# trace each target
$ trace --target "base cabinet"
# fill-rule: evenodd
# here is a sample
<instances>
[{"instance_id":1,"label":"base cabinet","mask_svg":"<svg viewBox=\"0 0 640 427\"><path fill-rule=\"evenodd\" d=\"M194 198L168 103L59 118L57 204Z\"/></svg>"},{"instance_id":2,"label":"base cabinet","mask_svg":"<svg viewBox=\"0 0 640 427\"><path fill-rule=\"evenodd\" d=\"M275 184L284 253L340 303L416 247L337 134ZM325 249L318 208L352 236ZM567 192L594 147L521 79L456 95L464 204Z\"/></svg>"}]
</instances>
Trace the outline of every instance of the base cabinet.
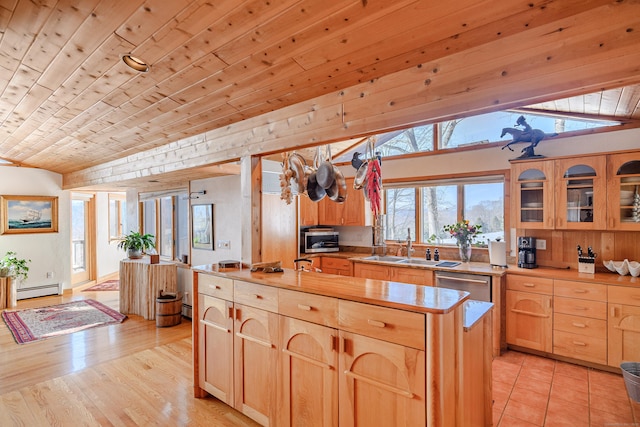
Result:
<instances>
[{"instance_id":1,"label":"base cabinet","mask_svg":"<svg viewBox=\"0 0 640 427\"><path fill-rule=\"evenodd\" d=\"M340 426L356 427L377 426L426 426L425 395L425 352L415 349L343 331L339 331L343 350L340 354Z\"/></svg>"},{"instance_id":2,"label":"base cabinet","mask_svg":"<svg viewBox=\"0 0 640 427\"><path fill-rule=\"evenodd\" d=\"M506 290L506 337L507 343L532 349L551 353L553 348L552 341L552 308L551 306L552 296L541 294L510 290Z\"/></svg>"},{"instance_id":3,"label":"base cabinet","mask_svg":"<svg viewBox=\"0 0 640 427\"><path fill-rule=\"evenodd\" d=\"M270 312L252 307L236 304L234 308L235 312L234 329L234 388L235 402L234 407L241 412L265 426L275 425L277 396L272 390L276 390L278 374L278 315Z\"/></svg>"},{"instance_id":4,"label":"base cabinet","mask_svg":"<svg viewBox=\"0 0 640 427\"><path fill-rule=\"evenodd\" d=\"M222 299L212 297L201 293L199 299L199 357L200 362L199 379L201 385L205 390L218 399L231 406L234 404L233 396L233 303Z\"/></svg>"},{"instance_id":5,"label":"base cabinet","mask_svg":"<svg viewBox=\"0 0 640 427\"><path fill-rule=\"evenodd\" d=\"M288 317L280 316L281 338L281 383L278 413L278 426L287 427L297 426L322 427L338 426L338 418L338 333L335 329Z\"/></svg>"}]
</instances>

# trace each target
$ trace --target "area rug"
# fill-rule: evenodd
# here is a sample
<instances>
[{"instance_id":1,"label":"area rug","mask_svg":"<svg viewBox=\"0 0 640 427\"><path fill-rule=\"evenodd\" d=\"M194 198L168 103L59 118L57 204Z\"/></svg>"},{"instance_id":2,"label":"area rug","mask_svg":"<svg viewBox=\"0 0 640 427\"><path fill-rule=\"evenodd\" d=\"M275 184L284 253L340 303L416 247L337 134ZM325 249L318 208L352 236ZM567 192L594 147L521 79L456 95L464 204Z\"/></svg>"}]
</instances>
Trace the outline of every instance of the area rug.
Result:
<instances>
[{"instance_id":1,"label":"area rug","mask_svg":"<svg viewBox=\"0 0 640 427\"><path fill-rule=\"evenodd\" d=\"M37 341L47 338L80 331L90 328L112 324L120 323L127 317L97 301L90 299L85 299L52 306L29 309L2 312L2 317L17 343L22 344Z\"/></svg>"},{"instance_id":2,"label":"area rug","mask_svg":"<svg viewBox=\"0 0 640 427\"><path fill-rule=\"evenodd\" d=\"M119 280L115 279L117 280L109 280L95 285L83 290L83 292L96 291L119 291Z\"/></svg>"}]
</instances>

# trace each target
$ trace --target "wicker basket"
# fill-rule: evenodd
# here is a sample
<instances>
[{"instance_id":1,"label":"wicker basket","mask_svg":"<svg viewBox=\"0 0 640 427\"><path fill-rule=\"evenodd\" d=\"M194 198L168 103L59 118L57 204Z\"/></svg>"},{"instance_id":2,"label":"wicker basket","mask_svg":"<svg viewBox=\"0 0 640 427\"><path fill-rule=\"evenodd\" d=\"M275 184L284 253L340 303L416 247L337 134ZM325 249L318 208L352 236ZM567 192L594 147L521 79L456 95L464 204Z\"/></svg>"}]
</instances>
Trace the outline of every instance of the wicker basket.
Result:
<instances>
[{"instance_id":1,"label":"wicker basket","mask_svg":"<svg viewBox=\"0 0 640 427\"><path fill-rule=\"evenodd\" d=\"M622 372L623 376L629 397L636 402L640 402L640 362L624 362L620 365Z\"/></svg>"}]
</instances>

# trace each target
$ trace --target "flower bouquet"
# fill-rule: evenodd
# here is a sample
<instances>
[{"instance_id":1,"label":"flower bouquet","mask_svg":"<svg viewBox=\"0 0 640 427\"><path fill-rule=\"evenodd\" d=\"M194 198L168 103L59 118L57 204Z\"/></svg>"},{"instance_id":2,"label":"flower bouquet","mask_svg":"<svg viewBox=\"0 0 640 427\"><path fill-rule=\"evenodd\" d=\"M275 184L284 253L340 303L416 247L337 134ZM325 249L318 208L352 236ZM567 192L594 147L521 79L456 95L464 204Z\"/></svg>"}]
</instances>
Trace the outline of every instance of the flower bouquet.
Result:
<instances>
[{"instance_id":1,"label":"flower bouquet","mask_svg":"<svg viewBox=\"0 0 640 427\"><path fill-rule=\"evenodd\" d=\"M459 248L460 255L462 262L469 262L471 257L471 246L477 235L482 234L481 225L471 225L468 219L454 224L444 226L443 228L445 232L449 232L452 237L456 239L456 242Z\"/></svg>"}]
</instances>

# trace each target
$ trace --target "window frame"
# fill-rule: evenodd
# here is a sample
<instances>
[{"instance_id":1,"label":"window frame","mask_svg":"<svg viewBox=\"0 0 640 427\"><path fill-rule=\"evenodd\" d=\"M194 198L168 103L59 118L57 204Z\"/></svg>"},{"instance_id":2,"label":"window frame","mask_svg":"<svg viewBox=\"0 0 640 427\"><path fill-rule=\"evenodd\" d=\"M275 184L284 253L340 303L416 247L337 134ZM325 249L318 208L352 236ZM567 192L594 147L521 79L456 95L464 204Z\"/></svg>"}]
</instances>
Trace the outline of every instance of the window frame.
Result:
<instances>
[{"instance_id":1,"label":"window frame","mask_svg":"<svg viewBox=\"0 0 640 427\"><path fill-rule=\"evenodd\" d=\"M126 219L126 195L114 193L108 193L108 215L109 233L108 231L109 238L109 242L121 240L125 234L123 219ZM116 210L115 208L116 218L115 217L116 224L116 236L112 235L112 202L115 202ZM123 205L125 211L123 213Z\"/></svg>"},{"instance_id":2,"label":"window frame","mask_svg":"<svg viewBox=\"0 0 640 427\"><path fill-rule=\"evenodd\" d=\"M178 237L180 234L178 228L179 224L177 219L178 197L188 197L188 192L185 190L184 192L168 195L147 198L144 200L139 201L139 217L140 229L145 233L153 234L155 238L156 249L159 254L161 259L166 261L183 262L178 258L177 251ZM162 214L161 210L162 200L167 198L171 198L171 255L162 254L160 249L163 243L164 237L162 230ZM146 208L145 203L153 202L155 230L148 230L145 224ZM187 228L186 233L189 234L188 225L189 221L187 221ZM190 214L187 211L187 216Z\"/></svg>"},{"instance_id":3,"label":"window frame","mask_svg":"<svg viewBox=\"0 0 640 427\"><path fill-rule=\"evenodd\" d=\"M423 200L423 188L433 186L457 186L456 222L463 221L464 205L464 185L496 182L503 182L503 215L504 233L503 240L510 245L510 190L510 170L463 174L465 177L435 177L431 179L413 180L399 180L386 184L383 189L385 212L388 205L387 190L403 188L415 188L415 211L414 226L412 234L412 242L417 245L430 246L455 247L452 243L423 241L423 217L424 213ZM385 243L389 245L397 244L397 239L391 241L385 237ZM484 240L475 246L483 248L487 248L487 244Z\"/></svg>"}]
</instances>

